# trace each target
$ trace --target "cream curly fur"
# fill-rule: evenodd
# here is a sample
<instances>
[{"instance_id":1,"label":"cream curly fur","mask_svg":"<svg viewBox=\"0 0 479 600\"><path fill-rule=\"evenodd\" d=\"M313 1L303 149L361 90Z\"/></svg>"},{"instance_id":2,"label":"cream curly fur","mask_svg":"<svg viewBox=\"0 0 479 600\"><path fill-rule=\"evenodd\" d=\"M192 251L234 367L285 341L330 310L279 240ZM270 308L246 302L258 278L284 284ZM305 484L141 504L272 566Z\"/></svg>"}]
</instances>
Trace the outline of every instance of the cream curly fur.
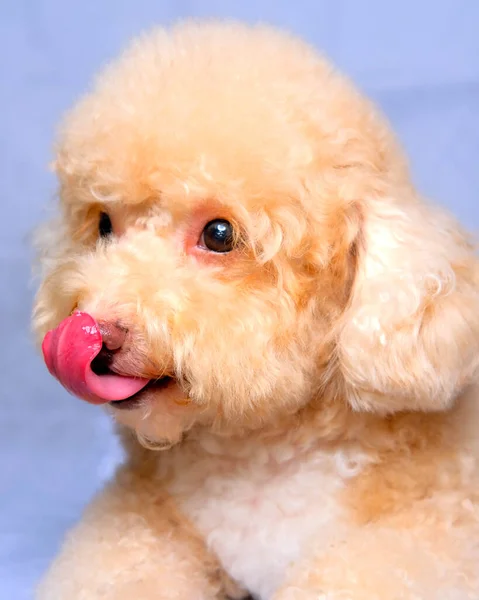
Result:
<instances>
[{"instance_id":1,"label":"cream curly fur","mask_svg":"<svg viewBox=\"0 0 479 600\"><path fill-rule=\"evenodd\" d=\"M237 24L186 22L169 31L158 30L135 41L119 60L106 68L92 89L67 116L59 137L55 166L60 182L61 220L47 229L42 253L43 277L33 316L39 339L77 306L99 319L117 320L129 327L130 344L122 359L124 372L151 377L174 374L179 386L164 392L146 394L140 407L130 410L108 409L117 421L129 457L115 479L91 505L38 590L41 600L132 600L240 598L250 593L264 600L479 599L479 394L475 385L479 363L479 265L468 237L450 216L424 202L414 190L400 149L376 109L309 47L279 31ZM235 251L221 255L201 251L195 246L205 224L213 218L230 219L239 239ZM97 239L99 211L110 214L115 237L107 243Z\"/></svg>"}]
</instances>

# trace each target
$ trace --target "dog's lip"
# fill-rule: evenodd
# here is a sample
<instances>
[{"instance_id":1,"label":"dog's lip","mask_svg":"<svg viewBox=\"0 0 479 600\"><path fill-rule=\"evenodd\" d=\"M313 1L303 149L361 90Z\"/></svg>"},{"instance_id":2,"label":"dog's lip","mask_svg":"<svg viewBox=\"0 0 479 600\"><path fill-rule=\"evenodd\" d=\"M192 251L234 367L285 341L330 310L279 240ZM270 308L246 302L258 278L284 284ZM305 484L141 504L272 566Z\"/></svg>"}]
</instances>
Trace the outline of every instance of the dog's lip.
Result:
<instances>
[{"instance_id":1,"label":"dog's lip","mask_svg":"<svg viewBox=\"0 0 479 600\"><path fill-rule=\"evenodd\" d=\"M168 375L166 375L156 379L151 379L147 385L139 391L131 396L131 397L116 401L109 402L109 405L116 409L132 409L137 407L145 397L147 392L164 390L172 385L177 383L175 378Z\"/></svg>"}]
</instances>

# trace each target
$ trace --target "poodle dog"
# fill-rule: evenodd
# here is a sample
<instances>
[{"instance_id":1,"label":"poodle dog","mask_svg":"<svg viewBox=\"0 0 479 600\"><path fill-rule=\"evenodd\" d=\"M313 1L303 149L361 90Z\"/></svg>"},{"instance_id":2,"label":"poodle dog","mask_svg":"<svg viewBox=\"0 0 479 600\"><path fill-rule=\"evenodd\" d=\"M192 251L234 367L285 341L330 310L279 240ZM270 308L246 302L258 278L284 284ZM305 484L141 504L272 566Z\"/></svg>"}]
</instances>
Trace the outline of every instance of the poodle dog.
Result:
<instances>
[{"instance_id":1,"label":"poodle dog","mask_svg":"<svg viewBox=\"0 0 479 600\"><path fill-rule=\"evenodd\" d=\"M479 390L479 265L471 240L451 216L423 201L413 187L405 160L387 124L350 83L304 43L268 27L214 22L188 22L141 37L98 78L92 90L69 112L60 131L54 164L59 181L59 219L48 226L41 251L42 279L32 318L50 372L73 394L106 408L116 422L127 453L116 475L86 511L38 590L41 600L198 600L254 598L265 600L450 600L479 599Z\"/></svg>"}]
</instances>

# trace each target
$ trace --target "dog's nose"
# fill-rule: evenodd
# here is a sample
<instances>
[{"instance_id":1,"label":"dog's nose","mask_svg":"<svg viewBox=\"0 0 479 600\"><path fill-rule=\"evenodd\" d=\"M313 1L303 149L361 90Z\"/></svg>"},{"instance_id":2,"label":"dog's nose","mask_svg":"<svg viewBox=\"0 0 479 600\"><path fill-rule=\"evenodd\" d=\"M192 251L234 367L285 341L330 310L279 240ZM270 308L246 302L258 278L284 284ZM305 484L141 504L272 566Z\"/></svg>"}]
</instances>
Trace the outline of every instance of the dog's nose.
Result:
<instances>
[{"instance_id":1,"label":"dog's nose","mask_svg":"<svg viewBox=\"0 0 479 600\"><path fill-rule=\"evenodd\" d=\"M115 351L120 349L123 345L125 341L128 330L124 327L116 323L105 321L98 321L99 328L102 338L103 347L110 351Z\"/></svg>"},{"instance_id":2,"label":"dog's nose","mask_svg":"<svg viewBox=\"0 0 479 600\"><path fill-rule=\"evenodd\" d=\"M102 346L100 351L91 363L91 367L94 373L98 375L106 374L111 372L111 367L114 360L114 354L121 349L125 341L128 330L116 323L105 321L99 321L98 325L102 340Z\"/></svg>"}]
</instances>

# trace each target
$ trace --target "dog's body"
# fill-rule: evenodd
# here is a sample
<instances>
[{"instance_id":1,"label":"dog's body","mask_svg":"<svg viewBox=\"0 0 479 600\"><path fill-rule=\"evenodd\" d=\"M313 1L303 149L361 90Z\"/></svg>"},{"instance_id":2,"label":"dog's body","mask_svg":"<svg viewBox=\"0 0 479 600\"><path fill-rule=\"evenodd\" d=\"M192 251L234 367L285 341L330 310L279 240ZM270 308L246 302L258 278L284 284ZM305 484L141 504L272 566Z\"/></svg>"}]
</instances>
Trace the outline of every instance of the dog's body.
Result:
<instances>
[{"instance_id":1,"label":"dog's body","mask_svg":"<svg viewBox=\"0 0 479 600\"><path fill-rule=\"evenodd\" d=\"M142 39L113 66L67 119L55 162L61 183L62 221L46 255L44 280L37 299L34 322L40 337L50 328L76 336L72 310L93 315L101 327L105 351L95 384L73 381L86 400L111 404L128 456L114 481L91 505L43 584L39 596L45 600L209 599L253 595L264 600L479 599L479 393L476 387L479 359L479 265L467 236L449 216L423 203L412 187L403 158L386 126L369 104L309 48L275 31L236 25L189 24ZM151 383L133 397L98 395L106 375L112 380L138 378ZM73 375L61 364L62 353L49 341L48 358L61 382L71 389Z\"/></svg>"},{"instance_id":2,"label":"dog's body","mask_svg":"<svg viewBox=\"0 0 479 600\"><path fill-rule=\"evenodd\" d=\"M355 452L349 457L340 451L323 450L318 444L305 445L302 449L295 441L279 440L269 445L245 439L235 444L227 443L210 436L192 445L191 450L183 449L164 459L160 468L166 471L172 463L175 476L167 485L167 490L177 501L182 511L204 537L228 573L247 590L262 598L269 598L282 583L289 566L297 561L312 543L319 542L320 546L328 546L345 521L345 509L339 497L342 483L358 470L357 466L350 467L347 460L356 461Z\"/></svg>"}]
</instances>

